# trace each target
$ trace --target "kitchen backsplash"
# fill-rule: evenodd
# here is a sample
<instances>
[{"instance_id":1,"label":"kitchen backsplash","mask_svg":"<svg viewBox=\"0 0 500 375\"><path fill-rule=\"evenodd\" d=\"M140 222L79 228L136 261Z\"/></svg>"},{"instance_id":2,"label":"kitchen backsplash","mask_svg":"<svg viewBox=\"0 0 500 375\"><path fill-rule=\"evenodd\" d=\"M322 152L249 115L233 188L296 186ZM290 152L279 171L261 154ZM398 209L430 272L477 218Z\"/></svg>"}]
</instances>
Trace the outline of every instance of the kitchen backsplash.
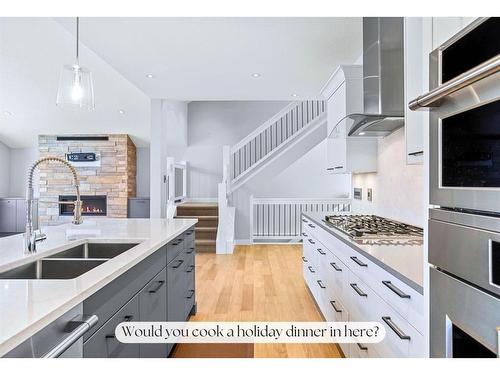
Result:
<instances>
[{"instance_id":1,"label":"kitchen backsplash","mask_svg":"<svg viewBox=\"0 0 500 375\"><path fill-rule=\"evenodd\" d=\"M363 213L375 214L422 227L424 226L424 184L423 165L407 165L405 159L405 146L404 127L388 136L379 140L378 149L378 173L353 174L352 178L352 187L357 188L362 188L362 200L353 199L353 211ZM367 188L372 188L372 201L367 200Z\"/></svg>"}]
</instances>

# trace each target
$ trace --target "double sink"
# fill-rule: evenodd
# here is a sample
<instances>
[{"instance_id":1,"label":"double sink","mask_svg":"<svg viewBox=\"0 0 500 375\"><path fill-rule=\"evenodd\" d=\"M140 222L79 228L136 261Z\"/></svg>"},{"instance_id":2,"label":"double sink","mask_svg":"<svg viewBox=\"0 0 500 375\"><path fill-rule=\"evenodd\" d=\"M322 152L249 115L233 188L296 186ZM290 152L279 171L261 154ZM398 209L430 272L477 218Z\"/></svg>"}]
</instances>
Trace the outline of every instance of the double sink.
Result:
<instances>
[{"instance_id":1,"label":"double sink","mask_svg":"<svg viewBox=\"0 0 500 375\"><path fill-rule=\"evenodd\" d=\"M0 273L0 279L73 279L83 274L130 249L139 243L93 243L87 242L82 244L49 256Z\"/></svg>"}]
</instances>

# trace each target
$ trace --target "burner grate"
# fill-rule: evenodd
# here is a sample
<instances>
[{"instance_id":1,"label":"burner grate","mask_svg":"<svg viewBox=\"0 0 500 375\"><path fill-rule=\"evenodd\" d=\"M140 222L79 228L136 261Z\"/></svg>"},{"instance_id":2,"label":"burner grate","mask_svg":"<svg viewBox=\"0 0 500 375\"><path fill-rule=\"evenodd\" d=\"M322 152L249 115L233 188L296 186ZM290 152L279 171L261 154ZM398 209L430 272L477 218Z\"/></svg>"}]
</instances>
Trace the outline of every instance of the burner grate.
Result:
<instances>
[{"instance_id":1,"label":"burner grate","mask_svg":"<svg viewBox=\"0 0 500 375\"><path fill-rule=\"evenodd\" d=\"M348 236L352 239L361 241L367 244L395 244L399 245L404 244L413 245L422 244L423 230L420 228L374 215L329 215L325 217L325 221Z\"/></svg>"}]
</instances>

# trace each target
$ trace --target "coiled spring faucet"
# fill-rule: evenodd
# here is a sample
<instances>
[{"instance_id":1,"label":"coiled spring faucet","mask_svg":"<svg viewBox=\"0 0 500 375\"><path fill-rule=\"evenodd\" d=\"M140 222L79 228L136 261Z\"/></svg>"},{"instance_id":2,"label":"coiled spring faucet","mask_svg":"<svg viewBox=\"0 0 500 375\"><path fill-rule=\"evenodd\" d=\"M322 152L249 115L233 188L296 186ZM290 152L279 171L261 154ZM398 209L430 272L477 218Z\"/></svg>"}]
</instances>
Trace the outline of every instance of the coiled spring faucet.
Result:
<instances>
[{"instance_id":1,"label":"coiled spring faucet","mask_svg":"<svg viewBox=\"0 0 500 375\"><path fill-rule=\"evenodd\" d=\"M24 237L25 249L29 253L36 252L36 242L45 239L46 236L41 234L37 235L33 228L33 208L34 200L33 183L34 173L36 169L40 164L53 161L61 163L67 167L68 167L73 176L73 184L76 190L76 200L74 203L74 216L72 222L74 224L80 224L83 222L82 215L82 204L80 197L79 179L75 168L70 163L63 159L58 157L49 157L51 156L41 158L34 163L30 168L28 172L26 198L26 229Z\"/></svg>"}]
</instances>

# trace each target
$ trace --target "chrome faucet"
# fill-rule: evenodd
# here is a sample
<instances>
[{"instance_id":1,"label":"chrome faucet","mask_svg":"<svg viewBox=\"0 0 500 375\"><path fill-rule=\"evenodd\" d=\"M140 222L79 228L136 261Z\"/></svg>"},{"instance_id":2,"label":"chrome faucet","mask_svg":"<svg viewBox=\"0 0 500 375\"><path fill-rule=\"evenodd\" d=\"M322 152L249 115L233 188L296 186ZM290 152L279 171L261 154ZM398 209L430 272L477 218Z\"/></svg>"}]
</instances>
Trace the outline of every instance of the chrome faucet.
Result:
<instances>
[{"instance_id":1,"label":"chrome faucet","mask_svg":"<svg viewBox=\"0 0 500 375\"><path fill-rule=\"evenodd\" d=\"M68 162L62 158L54 157L43 157L36 161L30 168L28 172L26 198L26 228L24 236L25 251L31 253L36 251L36 242L45 239L47 236L41 233L37 234L33 229L33 206L34 202L33 183L34 172L39 165L46 162L55 161L61 163L69 168L73 176L73 181L76 191L76 200L74 203L74 216L72 222L74 224L80 224L83 222L82 215L82 203L80 199L79 179L75 168Z\"/></svg>"}]
</instances>

